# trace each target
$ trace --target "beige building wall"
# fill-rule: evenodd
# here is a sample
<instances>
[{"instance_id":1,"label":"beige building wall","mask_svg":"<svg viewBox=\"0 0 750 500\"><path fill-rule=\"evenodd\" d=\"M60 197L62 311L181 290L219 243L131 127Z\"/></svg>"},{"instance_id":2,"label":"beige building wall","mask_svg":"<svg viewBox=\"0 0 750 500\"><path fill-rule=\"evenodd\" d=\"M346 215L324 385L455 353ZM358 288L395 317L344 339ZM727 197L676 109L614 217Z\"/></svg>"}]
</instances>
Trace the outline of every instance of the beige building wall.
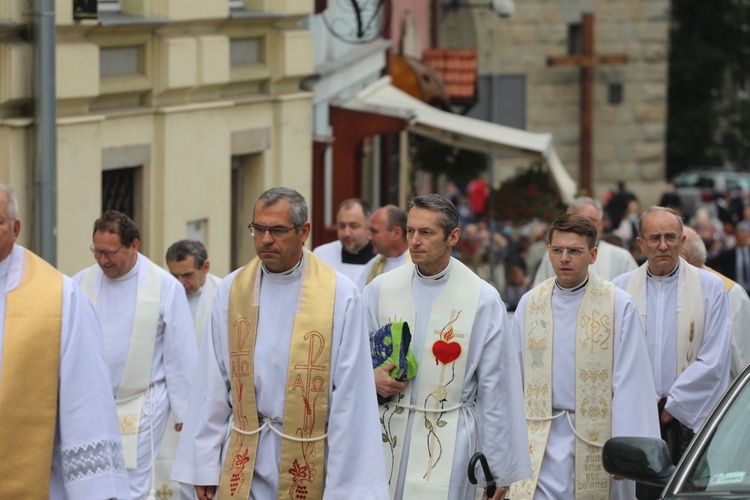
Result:
<instances>
[{"instance_id":1,"label":"beige building wall","mask_svg":"<svg viewBox=\"0 0 750 500\"><path fill-rule=\"evenodd\" d=\"M526 78L526 122L528 130L553 133L555 145L563 163L576 180L579 175L579 137L580 83L579 70L574 67L547 67L547 57L567 54L568 25L581 22L582 13L593 13L595 21L595 52L602 54L626 54L630 61L623 65L597 67L594 78L593 161L594 195L599 196L621 179L647 203L657 202L663 189L666 173L666 134L670 1L666 0L524 0L515 2L516 12L511 18L502 18L482 9L461 9L444 16L441 25L441 46L458 48L479 47L478 62L480 74L523 74ZM609 84L621 83L624 91L622 104L608 103Z\"/></svg>"},{"instance_id":2,"label":"beige building wall","mask_svg":"<svg viewBox=\"0 0 750 500\"><path fill-rule=\"evenodd\" d=\"M158 264L164 264L164 254L171 243L188 235L188 224L200 222L214 273L224 275L233 270L232 255L240 266L255 254L247 230L253 202L263 190L280 184L296 188L310 201L311 191L312 114L310 93L299 91L299 81L312 73L312 35L299 27L299 20L313 12L312 0L292 0L268 2L246 0L243 9L230 11L228 0L121 0L121 13L100 13L99 21L74 21L71 0L57 0L57 266L68 275L94 263L89 250L93 223L102 211L102 175L111 169L135 168L135 218L142 232L142 251ZM23 0L0 1L0 180L13 186L19 194L23 227L20 242L32 248L34 144L32 105L33 45L27 40Z\"/></svg>"}]
</instances>

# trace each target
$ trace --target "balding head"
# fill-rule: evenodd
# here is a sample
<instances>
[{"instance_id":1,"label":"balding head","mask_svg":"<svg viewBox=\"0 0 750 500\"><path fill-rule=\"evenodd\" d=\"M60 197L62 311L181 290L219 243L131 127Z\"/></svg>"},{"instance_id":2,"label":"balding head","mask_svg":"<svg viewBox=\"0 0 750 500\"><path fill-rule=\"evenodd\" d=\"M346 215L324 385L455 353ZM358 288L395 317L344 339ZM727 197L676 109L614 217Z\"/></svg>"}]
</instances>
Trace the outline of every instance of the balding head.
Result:
<instances>
[{"instance_id":1,"label":"balding head","mask_svg":"<svg viewBox=\"0 0 750 500\"><path fill-rule=\"evenodd\" d=\"M682 231L686 238L682 248L681 255L687 262L696 267L703 268L707 257L707 251L704 243L700 236L691 228L685 226Z\"/></svg>"}]
</instances>

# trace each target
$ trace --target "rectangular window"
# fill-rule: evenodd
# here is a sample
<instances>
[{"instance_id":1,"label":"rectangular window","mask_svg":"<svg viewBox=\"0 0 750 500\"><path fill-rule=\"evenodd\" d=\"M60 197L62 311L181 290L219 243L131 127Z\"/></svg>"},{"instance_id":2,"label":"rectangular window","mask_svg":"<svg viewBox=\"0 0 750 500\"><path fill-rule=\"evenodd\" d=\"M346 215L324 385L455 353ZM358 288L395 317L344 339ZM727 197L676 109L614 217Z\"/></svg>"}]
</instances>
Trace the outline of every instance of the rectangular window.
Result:
<instances>
[{"instance_id":1,"label":"rectangular window","mask_svg":"<svg viewBox=\"0 0 750 500\"><path fill-rule=\"evenodd\" d=\"M131 75L142 73L140 61L141 51L139 46L131 46L127 47L100 47L100 76L104 77L108 76Z\"/></svg>"},{"instance_id":2,"label":"rectangular window","mask_svg":"<svg viewBox=\"0 0 750 500\"><path fill-rule=\"evenodd\" d=\"M522 74L492 74L480 76L478 89L479 98L476 104L472 107L467 116L520 129L526 129L526 76Z\"/></svg>"},{"instance_id":3,"label":"rectangular window","mask_svg":"<svg viewBox=\"0 0 750 500\"><path fill-rule=\"evenodd\" d=\"M243 9L244 7L244 1L242 0L229 0L229 9Z\"/></svg>"},{"instance_id":4,"label":"rectangular window","mask_svg":"<svg viewBox=\"0 0 750 500\"><path fill-rule=\"evenodd\" d=\"M568 27L567 45L568 47L568 55L574 55L581 54L582 50L582 25L579 23L569 24Z\"/></svg>"},{"instance_id":5,"label":"rectangular window","mask_svg":"<svg viewBox=\"0 0 750 500\"><path fill-rule=\"evenodd\" d=\"M233 39L230 43L230 61L231 65L255 64L260 62L260 40L256 38L251 39Z\"/></svg>"},{"instance_id":6,"label":"rectangular window","mask_svg":"<svg viewBox=\"0 0 750 500\"><path fill-rule=\"evenodd\" d=\"M98 0L98 8L99 12L121 12L120 0Z\"/></svg>"}]
</instances>

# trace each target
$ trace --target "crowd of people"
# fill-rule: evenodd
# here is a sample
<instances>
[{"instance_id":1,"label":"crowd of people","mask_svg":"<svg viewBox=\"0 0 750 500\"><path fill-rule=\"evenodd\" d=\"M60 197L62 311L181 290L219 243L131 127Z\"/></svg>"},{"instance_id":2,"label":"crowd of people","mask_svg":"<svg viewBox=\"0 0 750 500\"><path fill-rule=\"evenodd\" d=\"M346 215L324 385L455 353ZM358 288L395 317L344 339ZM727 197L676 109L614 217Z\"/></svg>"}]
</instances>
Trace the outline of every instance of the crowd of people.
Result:
<instances>
[{"instance_id":1,"label":"crowd of people","mask_svg":"<svg viewBox=\"0 0 750 500\"><path fill-rule=\"evenodd\" d=\"M730 381L749 360L750 346L739 327L750 315L750 303L744 285L707 267L712 251L699 227L692 229L672 207L635 208L636 199L621 186L604 209L596 199L578 198L556 219L519 228L507 223L494 231L487 222L486 183L471 188L468 214L461 190L451 189L452 196L430 194L414 197L405 211L390 204L373 211L364 199L345 200L337 209L337 240L308 251L305 246L312 231L306 200L293 188L271 188L257 198L248 228L258 256L222 279L211 274L207 251L198 241L180 240L167 249L165 270L140 252L140 230L126 214L107 210L93 224L91 251L96 263L69 279L17 244L20 222L14 191L0 184L0 311L4 311L0 339L0 446L15 460L0 460L10 495L25 499L32 483L37 498L154 498L169 494L185 499L242 498L340 499L475 498L479 490L488 499L659 498L654 489L609 476L602 467L601 448L614 435L664 438L675 463ZM480 452L492 477L475 468L481 484L471 483L466 470ZM641 253L635 256L608 222L618 220ZM737 275L746 271L742 257L742 220L735 231Z\"/></svg>"}]
</instances>

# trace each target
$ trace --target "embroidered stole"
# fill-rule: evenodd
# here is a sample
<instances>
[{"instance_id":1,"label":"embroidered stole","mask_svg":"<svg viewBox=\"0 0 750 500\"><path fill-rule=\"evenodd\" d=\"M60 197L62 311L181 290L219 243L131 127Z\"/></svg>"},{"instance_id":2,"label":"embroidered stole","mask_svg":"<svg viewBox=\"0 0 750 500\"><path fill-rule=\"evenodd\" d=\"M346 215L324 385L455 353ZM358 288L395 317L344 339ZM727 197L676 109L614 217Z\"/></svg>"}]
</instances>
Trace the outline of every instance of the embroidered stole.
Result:
<instances>
[{"instance_id":1,"label":"embroidered stole","mask_svg":"<svg viewBox=\"0 0 750 500\"><path fill-rule=\"evenodd\" d=\"M308 440L301 442L282 438L279 472L278 499L311 499L322 498L325 475L325 442L321 439L326 433L336 277L335 270L321 261L306 249L291 341L282 429L283 435ZM259 437L259 415L257 410L254 382L254 355L257 332L261 279L260 259L255 258L235 276L230 293L228 316L228 336L231 370L230 378L233 401L233 426L220 481L220 490L243 500L248 498L251 487Z\"/></svg>"},{"instance_id":2,"label":"embroidered stole","mask_svg":"<svg viewBox=\"0 0 750 500\"><path fill-rule=\"evenodd\" d=\"M575 341L576 398L575 409L575 499L605 499L609 497L610 477L601 465L601 447L611 435L612 378L614 331L615 286L589 271L589 280L577 314ZM527 300L524 321L524 391L533 478L512 484L511 497L515 499L533 498L537 485L550 431L553 414L552 401L553 380L552 365L554 330L552 295L555 288L555 278L549 278L533 289ZM586 443L580 437L597 445ZM568 418L564 415L557 418Z\"/></svg>"},{"instance_id":3,"label":"embroidered stole","mask_svg":"<svg viewBox=\"0 0 750 500\"><path fill-rule=\"evenodd\" d=\"M142 286L138 286L132 333L125 368L115 400L119 423L126 469L137 469L138 435L142 410L150 382L159 315L161 276L161 268L149 261L145 261L146 279ZM104 277L97 264L88 269L81 282L81 288L89 297L95 308L96 306Z\"/></svg>"},{"instance_id":4,"label":"embroidered stole","mask_svg":"<svg viewBox=\"0 0 750 500\"><path fill-rule=\"evenodd\" d=\"M386 466L392 498L397 485L406 435L411 434L403 498L447 498L459 419L459 408L473 402L462 402L461 398L466 370L470 339L481 291L481 279L460 262L452 258L452 267L446 286L433 305L430 313L424 350L419 365L416 411L411 429L407 429L409 399L414 379L408 380L404 392L396 396L397 400L380 406ZM414 330L417 313L412 300L412 281L415 266L405 265L385 274L380 287L378 319L380 326L396 321L406 321Z\"/></svg>"},{"instance_id":5,"label":"embroidered stole","mask_svg":"<svg viewBox=\"0 0 750 500\"><path fill-rule=\"evenodd\" d=\"M680 375L690 363L694 361L702 344L702 340L704 332L704 305L699 270L680 257L677 298L677 333L677 364L676 376ZM647 320L647 288L646 283L648 262L646 263L632 273L627 286L627 292L635 299L640 318L645 332L648 337Z\"/></svg>"},{"instance_id":6,"label":"embroidered stole","mask_svg":"<svg viewBox=\"0 0 750 500\"><path fill-rule=\"evenodd\" d=\"M17 288L7 293L0 392L0 457L0 475L3 479L3 498L49 499L50 476L57 412L61 336L63 275L36 255L23 248L23 252L13 252L10 256L23 258L23 275Z\"/></svg>"}]
</instances>

